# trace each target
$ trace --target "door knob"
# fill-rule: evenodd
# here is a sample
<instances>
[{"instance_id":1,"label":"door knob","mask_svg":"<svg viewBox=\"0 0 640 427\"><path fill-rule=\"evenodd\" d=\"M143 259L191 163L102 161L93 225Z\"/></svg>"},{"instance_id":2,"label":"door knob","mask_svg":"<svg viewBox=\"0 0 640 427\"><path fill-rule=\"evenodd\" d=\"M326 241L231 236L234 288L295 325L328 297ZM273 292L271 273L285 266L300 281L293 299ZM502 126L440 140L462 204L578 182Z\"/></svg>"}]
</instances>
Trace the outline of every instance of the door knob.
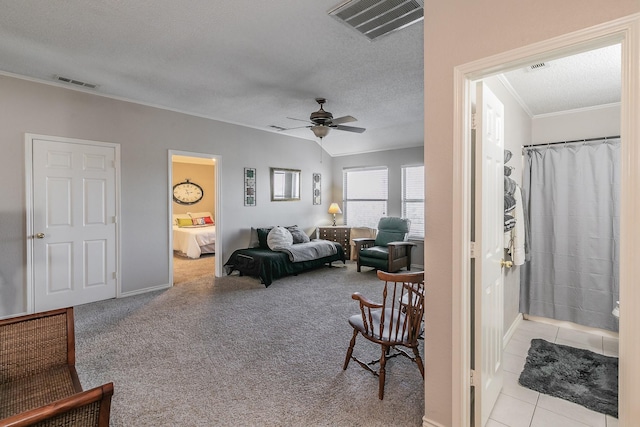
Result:
<instances>
[{"instance_id":1,"label":"door knob","mask_svg":"<svg viewBox=\"0 0 640 427\"><path fill-rule=\"evenodd\" d=\"M513 262L511 261L506 261L503 259L501 259L500 262L501 267L506 268L511 268L513 266Z\"/></svg>"},{"instance_id":2,"label":"door knob","mask_svg":"<svg viewBox=\"0 0 640 427\"><path fill-rule=\"evenodd\" d=\"M43 239L45 236L45 234L43 233L38 233L34 236L39 239Z\"/></svg>"}]
</instances>

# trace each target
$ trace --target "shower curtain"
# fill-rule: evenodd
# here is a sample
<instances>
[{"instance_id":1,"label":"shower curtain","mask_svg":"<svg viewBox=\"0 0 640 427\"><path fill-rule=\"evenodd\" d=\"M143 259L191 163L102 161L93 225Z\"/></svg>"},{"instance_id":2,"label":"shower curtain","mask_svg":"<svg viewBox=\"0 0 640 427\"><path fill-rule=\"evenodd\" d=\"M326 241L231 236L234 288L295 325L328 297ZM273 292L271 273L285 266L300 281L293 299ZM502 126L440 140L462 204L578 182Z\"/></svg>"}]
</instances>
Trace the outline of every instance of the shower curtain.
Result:
<instances>
[{"instance_id":1,"label":"shower curtain","mask_svg":"<svg viewBox=\"0 0 640 427\"><path fill-rule=\"evenodd\" d=\"M526 149L523 183L523 203L527 211L529 260L521 267L520 309L522 313L576 323L587 326L617 331L619 326L612 312L619 295L620 139L591 142L539 146Z\"/></svg>"}]
</instances>

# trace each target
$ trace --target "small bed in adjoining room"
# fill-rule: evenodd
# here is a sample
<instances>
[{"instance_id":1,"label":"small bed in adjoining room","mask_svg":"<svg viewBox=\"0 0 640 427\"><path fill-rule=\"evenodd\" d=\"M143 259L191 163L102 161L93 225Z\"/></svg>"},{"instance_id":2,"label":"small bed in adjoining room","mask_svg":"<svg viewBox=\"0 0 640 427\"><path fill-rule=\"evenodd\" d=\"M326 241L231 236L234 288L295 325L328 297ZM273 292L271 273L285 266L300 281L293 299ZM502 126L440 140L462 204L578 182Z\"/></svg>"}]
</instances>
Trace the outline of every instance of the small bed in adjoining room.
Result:
<instances>
[{"instance_id":1,"label":"small bed in adjoining room","mask_svg":"<svg viewBox=\"0 0 640 427\"><path fill-rule=\"evenodd\" d=\"M215 254L216 227L210 212L197 212L199 213L181 214L173 214L173 249L176 254L194 259L198 258L203 254Z\"/></svg>"}]
</instances>

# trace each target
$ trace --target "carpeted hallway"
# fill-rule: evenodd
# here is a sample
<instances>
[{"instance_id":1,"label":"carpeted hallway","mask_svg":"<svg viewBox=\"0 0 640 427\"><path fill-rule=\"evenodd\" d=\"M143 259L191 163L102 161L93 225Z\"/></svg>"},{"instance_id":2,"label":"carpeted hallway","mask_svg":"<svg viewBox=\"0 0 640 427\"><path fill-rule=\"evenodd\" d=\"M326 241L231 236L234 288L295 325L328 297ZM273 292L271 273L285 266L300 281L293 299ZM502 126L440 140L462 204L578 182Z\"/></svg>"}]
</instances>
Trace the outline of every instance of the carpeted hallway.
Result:
<instances>
[{"instance_id":1,"label":"carpeted hallway","mask_svg":"<svg viewBox=\"0 0 640 427\"><path fill-rule=\"evenodd\" d=\"M85 389L112 380L115 384L111 426L421 426L424 409L424 384L416 365L404 357L388 361L385 400L377 399L377 378L353 363L343 372L342 366L352 331L346 319L359 311L357 305L350 297L355 290L379 301L381 284L373 271L357 273L353 263L344 267L325 268L277 280L267 289L255 278L232 276L214 279L210 273L166 290L76 307L76 353L78 374ZM355 351L366 359L379 357L380 348L359 337Z\"/></svg>"},{"instance_id":2,"label":"carpeted hallway","mask_svg":"<svg viewBox=\"0 0 640 427\"><path fill-rule=\"evenodd\" d=\"M215 270L215 254L203 254L197 259L191 259L186 257L175 255L173 256L174 280L174 286L183 285L206 278L212 278Z\"/></svg>"}]
</instances>

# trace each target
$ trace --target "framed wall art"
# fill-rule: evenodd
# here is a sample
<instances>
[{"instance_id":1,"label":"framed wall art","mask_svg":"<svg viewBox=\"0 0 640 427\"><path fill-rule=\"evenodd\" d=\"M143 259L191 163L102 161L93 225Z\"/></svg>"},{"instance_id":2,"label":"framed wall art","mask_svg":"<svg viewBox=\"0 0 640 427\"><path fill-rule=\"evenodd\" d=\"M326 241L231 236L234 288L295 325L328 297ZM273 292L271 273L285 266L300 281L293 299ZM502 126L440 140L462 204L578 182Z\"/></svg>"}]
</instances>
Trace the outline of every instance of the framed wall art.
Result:
<instances>
[{"instance_id":1,"label":"framed wall art","mask_svg":"<svg viewBox=\"0 0 640 427\"><path fill-rule=\"evenodd\" d=\"M320 205L321 203L321 174L319 173L313 173L312 185L313 187L313 205Z\"/></svg>"},{"instance_id":2,"label":"framed wall art","mask_svg":"<svg viewBox=\"0 0 640 427\"><path fill-rule=\"evenodd\" d=\"M244 206L256 206L256 168L244 168Z\"/></svg>"}]
</instances>

